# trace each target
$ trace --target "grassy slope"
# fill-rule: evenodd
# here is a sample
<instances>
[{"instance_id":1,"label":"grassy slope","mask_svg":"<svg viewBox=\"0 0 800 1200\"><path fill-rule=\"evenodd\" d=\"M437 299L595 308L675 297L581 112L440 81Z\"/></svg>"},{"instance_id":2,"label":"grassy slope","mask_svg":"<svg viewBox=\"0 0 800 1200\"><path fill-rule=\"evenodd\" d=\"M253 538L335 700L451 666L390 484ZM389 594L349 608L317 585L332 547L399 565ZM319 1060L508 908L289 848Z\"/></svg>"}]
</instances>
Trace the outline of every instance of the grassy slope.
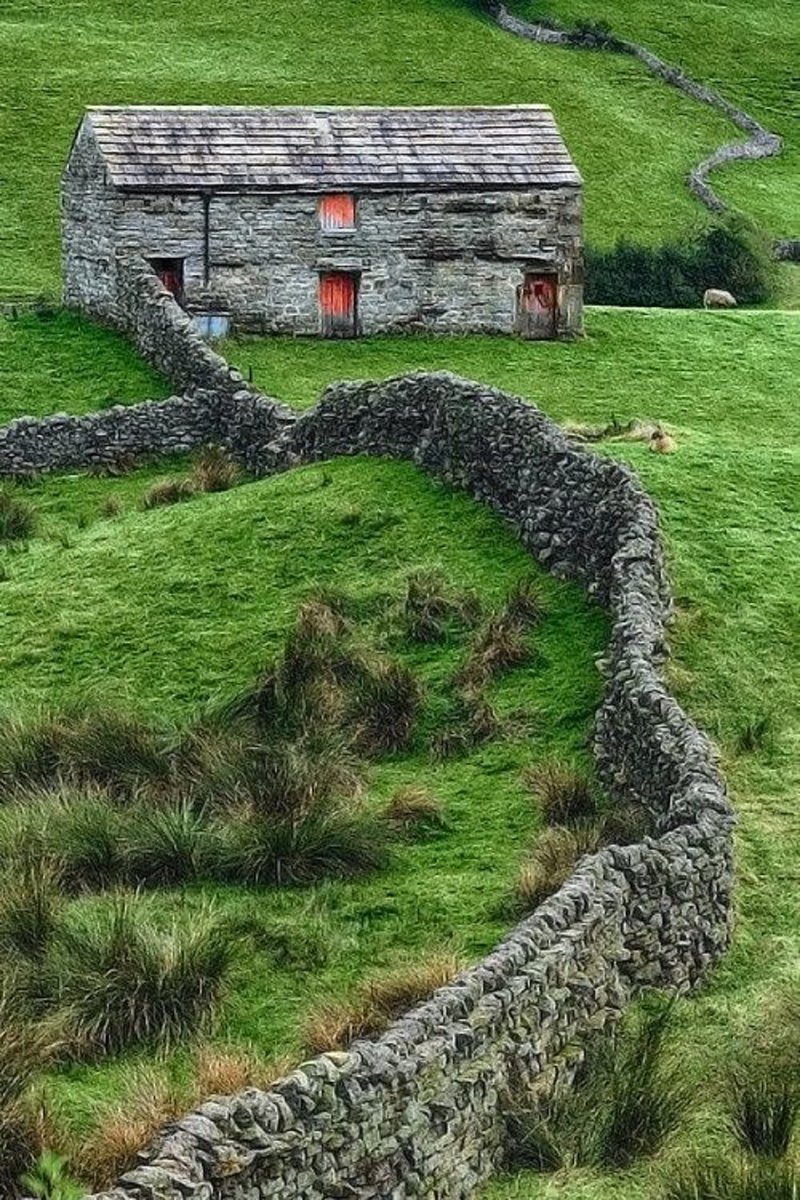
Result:
<instances>
[{"instance_id":1,"label":"grassy slope","mask_svg":"<svg viewBox=\"0 0 800 1200\"><path fill-rule=\"evenodd\" d=\"M748 212L776 235L798 236L800 218L795 199L797 174L800 169L800 110L797 104L797 55L794 49L800 39L800 7L785 0L725 0L724 4L705 0L672 0L668 5L661 0L518 0L510 6L519 13L532 18L545 14L564 22L604 19L621 35L637 40L712 86L787 140L783 157L759 164L745 163L732 166L714 175L714 186L725 199ZM728 139L738 135L731 129Z\"/></svg>"},{"instance_id":2,"label":"grassy slope","mask_svg":"<svg viewBox=\"0 0 800 1200\"><path fill-rule=\"evenodd\" d=\"M267 6L233 0L223 8L209 0L176 0L168 6L149 0L66 0L55 7L45 0L8 0L0 15L0 73L5 89L0 145L0 291L56 290L59 262L57 208L58 177L83 106L92 103L348 103L497 103L543 101L552 104L586 179L588 235L594 243L607 242L626 232L654 242L706 219L682 184L689 166L732 132L728 122L656 82L638 65L601 54L586 55L523 43L479 20L470 0L374 0L354 7L348 0L328 0L321 23L318 0L275 0ZM741 202L749 205L748 182L770 167L742 176Z\"/></svg>"},{"instance_id":3,"label":"grassy slope","mask_svg":"<svg viewBox=\"0 0 800 1200\"><path fill-rule=\"evenodd\" d=\"M74 314L61 311L51 315L22 314L16 318L0 317L0 425L20 415L43 416L57 411L77 414L95 411L113 404L162 397L167 394L166 385L146 365L131 346L114 333L93 325Z\"/></svg>"},{"instance_id":4,"label":"grassy slope","mask_svg":"<svg viewBox=\"0 0 800 1200\"><path fill-rule=\"evenodd\" d=\"M125 699L150 712L183 719L208 697L243 687L277 648L300 600L316 585L335 585L367 603L399 589L412 564L438 564L456 583L473 586L491 603L530 568L529 558L491 514L404 464L342 461L325 468L313 467L168 510L135 513L79 531L68 548L46 538L5 559L10 578L1 584L0 663L3 702L67 699L78 691ZM266 1054L296 1053L297 1025L317 994L341 989L375 969L444 943L473 958L488 950L506 927L496 911L536 822L519 780L522 766L545 753L579 755L600 688L593 660L606 638L605 620L575 589L544 577L551 614L537 635L537 665L499 685L495 699L507 711L523 707L535 713L535 739L497 743L440 767L430 762L423 748L376 767L368 791L376 801L404 782L426 785L444 803L451 828L443 835L401 851L395 866L371 880L283 894L232 888L211 890L226 914L295 918L301 935L308 904L322 921L332 956L317 972L281 967L264 952L252 953L237 981L218 1037L256 1042ZM75 1123L89 1121L93 1104L123 1085L132 1056L118 1062L64 1073L54 1086L82 1111ZM456 666L459 650L410 651L409 657L431 683ZM190 911L202 893L161 893L141 900L161 914Z\"/></svg>"},{"instance_id":5,"label":"grassy slope","mask_svg":"<svg viewBox=\"0 0 800 1200\"><path fill-rule=\"evenodd\" d=\"M300 404L310 403L323 384L344 374L383 375L413 368L445 368L476 376L529 396L554 417L599 420L648 417L665 421L679 440L674 457L653 456L644 446L616 444L605 449L634 464L662 512L680 615L673 633L672 684L685 705L718 740L741 823L739 834L739 921L735 947L702 995L685 1007L681 1043L687 1071L697 1076L701 1103L690 1135L693 1146L706 1144L713 1135L714 1109L704 1078L714 1075L737 1027L762 1009L779 980L795 975L800 942L800 916L795 885L800 825L793 799L800 781L797 752L800 737L800 626L795 599L800 585L798 479L800 475L800 418L792 397L800 358L800 319L791 313L703 314L607 310L590 313L588 339L576 345L530 345L504 340L379 340L347 346L318 343L246 343L230 349L242 364L253 364L257 381ZM558 1197L567 1183L574 1200L642 1200L655 1194L651 1166L617 1176L576 1175L549 1183L526 1176L490 1187L491 1200ZM738 734L748 722L763 716L773 721L776 745L771 751L746 756L737 750ZM688 1134L677 1142L676 1154L687 1144Z\"/></svg>"}]
</instances>

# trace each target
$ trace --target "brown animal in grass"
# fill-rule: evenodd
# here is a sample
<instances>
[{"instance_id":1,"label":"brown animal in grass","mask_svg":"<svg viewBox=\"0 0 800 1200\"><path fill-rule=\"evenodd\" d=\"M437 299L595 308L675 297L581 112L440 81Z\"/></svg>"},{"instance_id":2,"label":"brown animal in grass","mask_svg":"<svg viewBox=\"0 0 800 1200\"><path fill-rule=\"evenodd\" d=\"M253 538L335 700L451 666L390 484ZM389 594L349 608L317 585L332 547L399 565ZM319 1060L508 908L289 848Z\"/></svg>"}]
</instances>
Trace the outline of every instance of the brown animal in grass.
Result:
<instances>
[{"instance_id":1,"label":"brown animal in grass","mask_svg":"<svg viewBox=\"0 0 800 1200\"><path fill-rule=\"evenodd\" d=\"M710 288L705 291L703 298L703 304L705 309L714 308L733 308L737 307L737 302L734 296L728 291L722 289Z\"/></svg>"},{"instance_id":2,"label":"brown animal in grass","mask_svg":"<svg viewBox=\"0 0 800 1200\"><path fill-rule=\"evenodd\" d=\"M674 453L677 448L677 444L673 438L667 433L663 429L657 428L651 436L649 444L650 450L657 453L666 454Z\"/></svg>"}]
</instances>

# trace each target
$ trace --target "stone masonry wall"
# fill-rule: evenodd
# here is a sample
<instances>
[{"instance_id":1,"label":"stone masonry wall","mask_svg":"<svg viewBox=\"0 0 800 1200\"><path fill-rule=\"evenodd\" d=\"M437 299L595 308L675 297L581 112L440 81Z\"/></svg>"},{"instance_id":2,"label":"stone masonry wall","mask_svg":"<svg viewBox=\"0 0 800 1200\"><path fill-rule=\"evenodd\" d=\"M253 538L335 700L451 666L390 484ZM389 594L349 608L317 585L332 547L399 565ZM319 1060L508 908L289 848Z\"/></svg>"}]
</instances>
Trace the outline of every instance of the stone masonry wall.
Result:
<instances>
[{"instance_id":1,"label":"stone masonry wall","mask_svg":"<svg viewBox=\"0 0 800 1200\"><path fill-rule=\"evenodd\" d=\"M194 343L185 343L175 369L218 385L159 405L194 436L219 439L261 475L346 453L402 457L467 491L509 521L532 554L557 576L578 580L611 615L611 635L604 666L606 684L595 727L594 750L598 771L613 796L638 798L654 817L654 835L634 846L610 847L581 860L568 883L513 931L488 957L392 1026L383 1036L304 1064L269 1091L213 1098L163 1131L137 1167L98 1200L314 1200L324 1197L467 1200L498 1166L502 1149L502 1102L507 1091L530 1085L545 1093L572 1076L577 1044L619 1016L638 991L653 985L683 991L696 987L728 947L731 918L733 817L710 745L666 690L660 673L670 604L655 509L630 469L572 445L558 427L533 406L496 390L446 374L413 375L382 383L342 383L329 388L315 409L300 416L224 376L215 362L199 376ZM167 320L177 343L188 334L176 304L144 289L149 315L125 318L144 350L163 355L152 339ZM12 436L58 444L61 417L17 423ZM130 297L145 284L130 265Z\"/></svg>"}]
</instances>

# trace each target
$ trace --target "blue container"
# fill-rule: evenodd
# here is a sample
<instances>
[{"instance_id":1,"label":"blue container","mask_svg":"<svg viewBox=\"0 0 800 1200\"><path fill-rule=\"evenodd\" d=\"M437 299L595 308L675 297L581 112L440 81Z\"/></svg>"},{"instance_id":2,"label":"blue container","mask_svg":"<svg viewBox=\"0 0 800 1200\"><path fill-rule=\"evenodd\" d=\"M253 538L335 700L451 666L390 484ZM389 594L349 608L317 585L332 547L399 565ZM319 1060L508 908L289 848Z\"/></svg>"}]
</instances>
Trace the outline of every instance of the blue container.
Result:
<instances>
[{"instance_id":1,"label":"blue container","mask_svg":"<svg viewBox=\"0 0 800 1200\"><path fill-rule=\"evenodd\" d=\"M210 341L226 337L230 328L230 313L198 313L193 316L193 327L204 339Z\"/></svg>"}]
</instances>

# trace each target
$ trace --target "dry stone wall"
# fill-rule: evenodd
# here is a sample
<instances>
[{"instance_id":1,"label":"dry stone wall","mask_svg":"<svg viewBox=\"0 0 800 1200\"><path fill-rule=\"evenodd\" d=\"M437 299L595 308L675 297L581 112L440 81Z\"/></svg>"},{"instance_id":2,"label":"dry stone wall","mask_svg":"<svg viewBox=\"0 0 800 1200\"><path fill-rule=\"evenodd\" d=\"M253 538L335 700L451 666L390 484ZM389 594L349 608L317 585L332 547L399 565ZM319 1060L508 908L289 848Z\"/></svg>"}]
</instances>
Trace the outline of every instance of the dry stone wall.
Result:
<instances>
[{"instance_id":1,"label":"dry stone wall","mask_svg":"<svg viewBox=\"0 0 800 1200\"><path fill-rule=\"evenodd\" d=\"M604 663L605 689L595 726L594 749L598 772L613 795L645 803L653 818L655 834L638 845L608 848L582 860L565 886L511 933L488 957L392 1026L383 1036L304 1064L271 1089L212 1099L165 1129L134 1170L98 1200L315 1200L325 1198L467 1200L497 1167L502 1154L504 1096L529 1085L545 1093L572 1076L579 1043L617 1018L641 989L655 985L685 992L698 984L727 948L731 924L733 815L709 743L666 690L661 673L670 603L655 509L630 469L572 445L557 426L531 405L504 393L448 374L416 374L381 383L341 383L328 389L315 409L301 416L242 385L242 380L196 342L173 301L130 266L131 309L120 321L152 363L193 384L191 395L150 406L149 446L167 412L174 432L185 419L186 438L220 439L256 473L266 474L338 455L363 454L403 458L463 489L509 521L534 557L557 576L577 580L611 615L611 636ZM79 452L56 417L40 422L22 421L0 432L0 470L10 442L32 438L41 458L51 442L53 465ZM132 409L72 421L133 420Z\"/></svg>"}]
</instances>

